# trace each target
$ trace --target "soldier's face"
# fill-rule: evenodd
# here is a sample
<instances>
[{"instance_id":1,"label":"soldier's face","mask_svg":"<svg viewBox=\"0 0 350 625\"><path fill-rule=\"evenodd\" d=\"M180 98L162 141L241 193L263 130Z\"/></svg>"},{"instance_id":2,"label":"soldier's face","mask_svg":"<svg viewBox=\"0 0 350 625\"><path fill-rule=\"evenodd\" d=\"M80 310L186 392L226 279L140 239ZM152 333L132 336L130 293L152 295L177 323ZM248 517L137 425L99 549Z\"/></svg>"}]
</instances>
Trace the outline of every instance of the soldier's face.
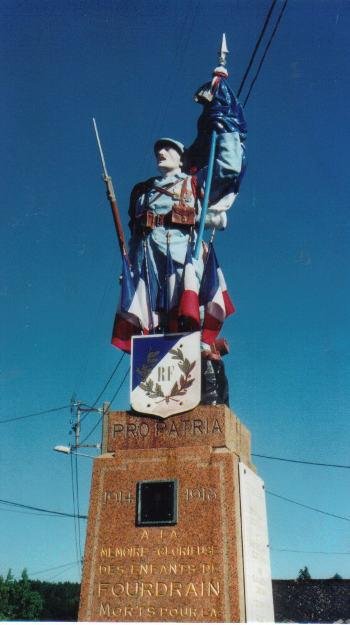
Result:
<instances>
[{"instance_id":1,"label":"soldier's face","mask_svg":"<svg viewBox=\"0 0 350 625\"><path fill-rule=\"evenodd\" d=\"M181 160L181 156L179 152L169 144L169 145L165 144L156 152L157 164L158 169L162 173L170 173L175 170L181 167L182 163Z\"/></svg>"}]
</instances>

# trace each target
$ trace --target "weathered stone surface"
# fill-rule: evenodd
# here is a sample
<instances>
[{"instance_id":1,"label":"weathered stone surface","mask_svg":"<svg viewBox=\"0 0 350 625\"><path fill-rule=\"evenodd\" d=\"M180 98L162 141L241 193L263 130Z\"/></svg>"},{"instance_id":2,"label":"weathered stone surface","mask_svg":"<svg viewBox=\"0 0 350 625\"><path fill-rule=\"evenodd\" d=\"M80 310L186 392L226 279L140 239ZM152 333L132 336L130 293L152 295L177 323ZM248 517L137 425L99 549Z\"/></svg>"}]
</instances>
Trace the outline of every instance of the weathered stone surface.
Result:
<instances>
[{"instance_id":1,"label":"weathered stone surface","mask_svg":"<svg viewBox=\"0 0 350 625\"><path fill-rule=\"evenodd\" d=\"M125 412L110 412L109 419L107 452L95 460L92 483L79 619L85 621L117 621L240 622L245 621L238 465L240 459L253 468L250 461L250 434L225 406L208 406L162 421ZM169 480L178 479L178 521L174 526L136 527L136 503L137 483L146 480Z\"/></svg>"},{"instance_id":2,"label":"weathered stone surface","mask_svg":"<svg viewBox=\"0 0 350 625\"><path fill-rule=\"evenodd\" d=\"M171 417L164 420L147 416L141 416L131 412L121 411L109 413L108 432L107 442L102 452L113 452L117 450L175 448L189 446L200 446L207 445L213 448L225 447L239 454L241 460L254 470L250 455L250 433L247 429L231 411L226 405L217 406L200 406L189 412Z\"/></svg>"},{"instance_id":3,"label":"weathered stone surface","mask_svg":"<svg viewBox=\"0 0 350 625\"><path fill-rule=\"evenodd\" d=\"M268 534L266 512L265 490L263 480L243 463L239 462L240 484L240 504L242 528L242 536L244 567L245 597L245 605L247 622L274 622L274 616Z\"/></svg>"}]
</instances>

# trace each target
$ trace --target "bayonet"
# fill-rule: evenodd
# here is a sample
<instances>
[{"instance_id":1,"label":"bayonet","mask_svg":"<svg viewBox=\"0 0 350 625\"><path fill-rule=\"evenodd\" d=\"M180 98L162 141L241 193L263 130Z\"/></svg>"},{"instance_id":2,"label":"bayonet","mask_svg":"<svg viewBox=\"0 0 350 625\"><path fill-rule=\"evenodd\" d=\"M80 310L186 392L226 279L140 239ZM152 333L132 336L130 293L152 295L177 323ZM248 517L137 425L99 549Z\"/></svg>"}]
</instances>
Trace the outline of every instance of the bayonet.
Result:
<instances>
[{"instance_id":1,"label":"bayonet","mask_svg":"<svg viewBox=\"0 0 350 625\"><path fill-rule=\"evenodd\" d=\"M227 48L226 39L225 33L223 33L222 38L221 51L220 49L219 56L219 66L224 67L226 67L226 56L229 52Z\"/></svg>"}]
</instances>

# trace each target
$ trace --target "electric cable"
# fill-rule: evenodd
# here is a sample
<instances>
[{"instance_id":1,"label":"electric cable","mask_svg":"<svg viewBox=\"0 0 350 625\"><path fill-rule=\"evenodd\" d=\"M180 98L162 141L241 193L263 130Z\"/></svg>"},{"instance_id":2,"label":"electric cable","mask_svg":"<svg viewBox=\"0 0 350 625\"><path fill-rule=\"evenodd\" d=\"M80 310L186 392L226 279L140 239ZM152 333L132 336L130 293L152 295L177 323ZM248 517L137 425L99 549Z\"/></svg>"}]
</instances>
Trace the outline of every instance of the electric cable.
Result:
<instances>
[{"instance_id":1,"label":"electric cable","mask_svg":"<svg viewBox=\"0 0 350 625\"><path fill-rule=\"evenodd\" d=\"M79 374L76 379L74 386L74 391L72 394L73 396L77 394L84 376L90 359L91 350L89 347L95 326L102 310L104 301L109 291L112 287L112 281L115 280L116 267L115 266L115 257L112 263L108 263L109 270L103 293L101 297L100 301L90 327L88 340L85 342L85 346L82 352L81 359L82 363L79 370ZM101 201L100 206L105 203Z\"/></svg>"},{"instance_id":2,"label":"electric cable","mask_svg":"<svg viewBox=\"0 0 350 625\"><path fill-rule=\"evenodd\" d=\"M45 508L37 507L29 505L21 504L20 503L7 500L3 499L0 499L0 504L4 504L11 505L15 507L48 513L51 515L56 516L68 517L72 518L76 516L75 515L70 513L66 513ZM89 518L85 515L80 515L82 516L79 518L85 519Z\"/></svg>"},{"instance_id":3,"label":"electric cable","mask_svg":"<svg viewBox=\"0 0 350 625\"><path fill-rule=\"evenodd\" d=\"M255 453L251 453L252 456L257 457L274 460L293 463L309 465L320 466L324 467L337 468L350 469L350 465L343 465L324 463L317 462L311 461L305 461L293 459L290 459L259 454Z\"/></svg>"},{"instance_id":4,"label":"electric cable","mask_svg":"<svg viewBox=\"0 0 350 625\"><path fill-rule=\"evenodd\" d=\"M237 97L239 97L244 85L249 72L262 39L270 19L272 12L277 0L273 0L269 10L262 29L252 54L246 70L240 84L239 88L237 92Z\"/></svg>"},{"instance_id":5,"label":"electric cable","mask_svg":"<svg viewBox=\"0 0 350 625\"><path fill-rule=\"evenodd\" d=\"M73 501L74 521L74 539L76 558L78 562L79 560L78 535L78 531L77 528L75 514L76 516L76 508L75 491L74 480L73 467L73 463L72 454L70 457L71 478L72 496Z\"/></svg>"},{"instance_id":6,"label":"electric cable","mask_svg":"<svg viewBox=\"0 0 350 625\"><path fill-rule=\"evenodd\" d=\"M343 552L323 551L314 551L298 550L279 548L275 548L270 546L270 550L275 551L281 552L300 553L314 554L331 555L350 555L350 552Z\"/></svg>"},{"instance_id":7,"label":"electric cable","mask_svg":"<svg viewBox=\"0 0 350 625\"><path fill-rule=\"evenodd\" d=\"M183 11L184 18L183 22L178 30L180 39L178 40L173 57L170 62L169 66L176 68L176 73L168 72L167 76L162 89L162 98L158 99L158 109L153 116L153 121L149 126L148 139L143 142L147 145L154 143L154 137L158 136L164 120L169 116L168 110L170 102L173 100L177 87L176 82L182 74L183 62L187 55L187 49L196 18L200 2L197 0L193 8L193 13L192 18L189 9L187 12ZM151 157L148 152L143 158L139 166L140 173L151 161ZM187 7L191 7L188 2Z\"/></svg>"},{"instance_id":8,"label":"electric cable","mask_svg":"<svg viewBox=\"0 0 350 625\"><path fill-rule=\"evenodd\" d=\"M122 361L125 356L125 352L123 352L117 364L112 373L108 379L104 387L98 396L95 401L92 405L92 408L96 406L97 403L105 391L112 379L119 367Z\"/></svg>"},{"instance_id":9,"label":"electric cable","mask_svg":"<svg viewBox=\"0 0 350 625\"><path fill-rule=\"evenodd\" d=\"M9 508L4 508L0 508L1 513L11 513L27 515L32 516L45 516L50 517L53 515L49 513L44 513L31 511L27 511L20 509L14 509L16 510ZM0 502L0 506L7 505L9 504L1 504Z\"/></svg>"},{"instance_id":10,"label":"electric cable","mask_svg":"<svg viewBox=\"0 0 350 625\"><path fill-rule=\"evenodd\" d=\"M269 48L271 44L280 22L287 4L288 0L285 0L284 4L278 17L274 28L267 44L265 50L261 59L256 73L252 81L247 95L244 101L243 106L244 108L246 105L248 100L255 83L258 77L264 61Z\"/></svg>"},{"instance_id":11,"label":"electric cable","mask_svg":"<svg viewBox=\"0 0 350 625\"><path fill-rule=\"evenodd\" d=\"M129 373L130 369L130 367L129 367L124 376L115 393L109 405L111 406L114 401L115 400ZM86 436L82 441L81 444L85 443L100 424L102 421L104 415L102 415L97 422Z\"/></svg>"},{"instance_id":12,"label":"electric cable","mask_svg":"<svg viewBox=\"0 0 350 625\"><path fill-rule=\"evenodd\" d=\"M270 495L288 502L319 513L328 516L342 520L349 521L350 523L350 518L341 516L310 506L265 489L265 492ZM8 500L0 499L0 504L4 504L11 505L15 507L48 513L55 516L60 516L65 517L76 518L77 515L69 513L64 513L59 511L49 510L49 509L22 504ZM79 515L80 520L89 518L85 515Z\"/></svg>"},{"instance_id":13,"label":"electric cable","mask_svg":"<svg viewBox=\"0 0 350 625\"><path fill-rule=\"evenodd\" d=\"M298 502L294 500L272 492L268 490L265 490L266 493L270 495L281 499L294 504L319 513L325 515L332 517L350 522L350 518L344 517L327 512L311 506L309 506L300 502Z\"/></svg>"},{"instance_id":14,"label":"electric cable","mask_svg":"<svg viewBox=\"0 0 350 625\"><path fill-rule=\"evenodd\" d=\"M67 573L68 570L78 565L78 563L74 563L67 567L65 570L61 571L50 577L46 580L44 581L51 582L56 579L62 575ZM79 583L78 581L77 583Z\"/></svg>"},{"instance_id":15,"label":"electric cable","mask_svg":"<svg viewBox=\"0 0 350 625\"><path fill-rule=\"evenodd\" d=\"M82 439L81 445L86 442L96 429L98 426L102 421L104 414L103 414L96 423L90 431L83 440Z\"/></svg>"},{"instance_id":16,"label":"electric cable","mask_svg":"<svg viewBox=\"0 0 350 625\"><path fill-rule=\"evenodd\" d=\"M79 516L80 514L79 491L78 468L77 455L75 455L75 473L76 491L76 495L77 515L76 519L78 530L78 547L80 567L80 574L81 572L82 562L81 539L81 533L80 520Z\"/></svg>"},{"instance_id":17,"label":"electric cable","mask_svg":"<svg viewBox=\"0 0 350 625\"><path fill-rule=\"evenodd\" d=\"M120 358L112 372L109 377L102 390L92 405L93 406L89 406L90 409L93 409L96 405L99 400L100 399L107 388L119 367L122 361L125 356L125 352L123 352ZM88 413L87 413L82 416L80 423L82 423L85 419L87 417Z\"/></svg>"},{"instance_id":18,"label":"electric cable","mask_svg":"<svg viewBox=\"0 0 350 625\"><path fill-rule=\"evenodd\" d=\"M26 415L5 419L0 420L0 424L18 420L37 416L66 409L70 407L70 405L66 405L60 407L49 409Z\"/></svg>"},{"instance_id":19,"label":"electric cable","mask_svg":"<svg viewBox=\"0 0 350 625\"><path fill-rule=\"evenodd\" d=\"M62 568L68 567L69 566L74 565L78 562L74 561L72 562L67 563L60 565L59 565L42 570L34 572L28 572L28 576L39 575L43 573L49 572L55 570Z\"/></svg>"},{"instance_id":20,"label":"electric cable","mask_svg":"<svg viewBox=\"0 0 350 625\"><path fill-rule=\"evenodd\" d=\"M74 526L75 536L75 542L76 554L79 561L80 575L82 572L82 562L81 539L81 531L79 515L80 515L79 492L78 465L77 460L77 456L75 456L75 466L73 471L73 467L72 456L71 459L72 485L73 507L75 515L76 514ZM93 409L108 386L119 367L126 353L124 352L114 368L103 388L93 404L89 409ZM80 425L88 415L87 411L80 420ZM75 478L75 493L74 490L74 476ZM100 420L92 431L96 428L101 419Z\"/></svg>"},{"instance_id":21,"label":"electric cable","mask_svg":"<svg viewBox=\"0 0 350 625\"><path fill-rule=\"evenodd\" d=\"M115 393L113 397L110 402L110 406L112 405L116 398L124 383L130 371L130 367L129 367L124 376Z\"/></svg>"}]
</instances>

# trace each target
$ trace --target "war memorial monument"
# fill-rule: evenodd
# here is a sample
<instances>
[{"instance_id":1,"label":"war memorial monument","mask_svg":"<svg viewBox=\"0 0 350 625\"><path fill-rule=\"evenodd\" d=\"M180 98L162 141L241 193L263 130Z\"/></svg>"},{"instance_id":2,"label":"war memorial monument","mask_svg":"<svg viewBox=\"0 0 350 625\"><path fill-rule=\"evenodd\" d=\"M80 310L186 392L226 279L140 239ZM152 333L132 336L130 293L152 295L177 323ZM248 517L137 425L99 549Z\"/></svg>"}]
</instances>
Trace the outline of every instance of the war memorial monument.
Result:
<instances>
[{"instance_id":1,"label":"war memorial monument","mask_svg":"<svg viewBox=\"0 0 350 625\"><path fill-rule=\"evenodd\" d=\"M225 340L218 337L226 317L235 311L213 245L215 230L225 230L228 211L237 196L246 166L245 138L247 129L241 106L228 83L226 40L223 36L218 66L213 73L212 80L196 91L195 100L203 105L195 141L187 150L177 137L157 139L154 149L159 175L136 185L131 193L129 213L131 238L127 249L121 225L111 179L107 173L96 125L95 129L104 169L104 177L117 231L123 262L120 299L113 330L112 344L131 355L130 388L130 411L109 411L106 405L103 424L102 453L94 462L79 614L79 621L148 622L269 622L274 621L264 486L250 458L250 433L228 407L228 385L222 358L229 348ZM211 231L209 243L203 242L203 229Z\"/></svg>"}]
</instances>

